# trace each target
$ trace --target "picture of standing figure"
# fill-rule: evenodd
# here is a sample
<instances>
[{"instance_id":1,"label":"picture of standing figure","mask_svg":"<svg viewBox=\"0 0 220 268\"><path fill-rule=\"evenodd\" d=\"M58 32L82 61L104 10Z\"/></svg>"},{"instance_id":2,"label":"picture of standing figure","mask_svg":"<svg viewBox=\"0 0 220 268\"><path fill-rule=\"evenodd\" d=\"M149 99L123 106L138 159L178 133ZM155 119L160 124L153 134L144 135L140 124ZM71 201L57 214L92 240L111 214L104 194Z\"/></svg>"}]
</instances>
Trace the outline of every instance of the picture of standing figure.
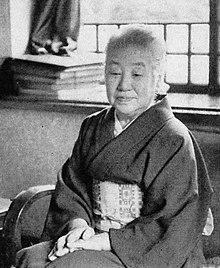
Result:
<instances>
[{"instance_id":1,"label":"picture of standing figure","mask_svg":"<svg viewBox=\"0 0 220 268\"><path fill-rule=\"evenodd\" d=\"M33 11L33 21L31 29L29 44L28 49L28 53L33 54L45 54L68 55L69 50L71 52L77 49L77 41L79 33L80 25L80 0L36 0Z\"/></svg>"}]
</instances>

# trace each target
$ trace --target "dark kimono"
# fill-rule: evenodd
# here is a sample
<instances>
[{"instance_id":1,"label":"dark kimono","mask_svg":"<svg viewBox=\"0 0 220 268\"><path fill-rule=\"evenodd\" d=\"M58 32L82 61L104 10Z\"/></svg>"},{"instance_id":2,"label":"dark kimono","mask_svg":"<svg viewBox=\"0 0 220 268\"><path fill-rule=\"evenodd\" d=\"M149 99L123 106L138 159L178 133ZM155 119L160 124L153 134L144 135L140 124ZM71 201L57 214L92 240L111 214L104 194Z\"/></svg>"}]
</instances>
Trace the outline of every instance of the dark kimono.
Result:
<instances>
[{"instance_id":1,"label":"dark kimono","mask_svg":"<svg viewBox=\"0 0 220 268\"><path fill-rule=\"evenodd\" d=\"M191 133L179 120L175 118L165 96L164 99L140 115L129 127L116 137L114 137L114 108L108 108L90 116L84 120L77 140L74 147L72 155L64 165L58 180L55 193L52 200L42 240L55 240L64 233L69 220L76 218L83 218L93 227L95 226L93 214L92 199L92 179L127 184L137 184L143 192L143 206L139 217L120 229L110 229L109 233L112 252L88 251L84 250L67 254L47 267L104 267L158 268L167 267L171 268L186 267L191 268L202 267L205 262L202 251L201 242L202 232L206 222L212 191L203 158L199 148ZM28 257L27 251L19 255L19 261ZM93 259L98 260L96 265L92 266ZM84 261L76 262L80 255ZM20 265L19 267L33 267L26 265ZM31 254L33 256L34 249Z\"/></svg>"}]
</instances>

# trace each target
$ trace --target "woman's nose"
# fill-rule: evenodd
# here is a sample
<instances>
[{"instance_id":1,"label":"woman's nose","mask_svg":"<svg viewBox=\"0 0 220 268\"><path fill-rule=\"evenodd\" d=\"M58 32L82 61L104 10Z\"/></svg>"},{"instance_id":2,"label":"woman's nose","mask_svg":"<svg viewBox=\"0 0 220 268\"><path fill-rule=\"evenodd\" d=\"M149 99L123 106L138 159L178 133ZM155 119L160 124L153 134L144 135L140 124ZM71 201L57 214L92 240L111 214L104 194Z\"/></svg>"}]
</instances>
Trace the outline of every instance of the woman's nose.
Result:
<instances>
[{"instance_id":1,"label":"woman's nose","mask_svg":"<svg viewBox=\"0 0 220 268\"><path fill-rule=\"evenodd\" d=\"M122 75L120 80L118 88L120 89L118 90L125 91L131 90L131 80L129 75Z\"/></svg>"}]
</instances>

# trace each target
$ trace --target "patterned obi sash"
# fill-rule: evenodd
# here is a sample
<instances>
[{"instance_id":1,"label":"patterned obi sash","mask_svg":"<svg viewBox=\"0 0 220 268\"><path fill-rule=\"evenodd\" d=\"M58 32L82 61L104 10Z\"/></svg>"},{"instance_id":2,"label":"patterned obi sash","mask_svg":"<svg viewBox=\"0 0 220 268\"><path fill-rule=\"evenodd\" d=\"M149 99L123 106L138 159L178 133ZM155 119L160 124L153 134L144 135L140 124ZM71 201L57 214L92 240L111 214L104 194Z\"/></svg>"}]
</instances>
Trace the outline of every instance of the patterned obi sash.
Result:
<instances>
[{"instance_id":1,"label":"patterned obi sash","mask_svg":"<svg viewBox=\"0 0 220 268\"><path fill-rule=\"evenodd\" d=\"M97 230L104 231L108 232L110 228L119 229L136 218L140 216L140 210L142 206L142 194L140 189L137 185L131 184L117 184L112 182L93 180L93 210L96 228Z\"/></svg>"}]
</instances>

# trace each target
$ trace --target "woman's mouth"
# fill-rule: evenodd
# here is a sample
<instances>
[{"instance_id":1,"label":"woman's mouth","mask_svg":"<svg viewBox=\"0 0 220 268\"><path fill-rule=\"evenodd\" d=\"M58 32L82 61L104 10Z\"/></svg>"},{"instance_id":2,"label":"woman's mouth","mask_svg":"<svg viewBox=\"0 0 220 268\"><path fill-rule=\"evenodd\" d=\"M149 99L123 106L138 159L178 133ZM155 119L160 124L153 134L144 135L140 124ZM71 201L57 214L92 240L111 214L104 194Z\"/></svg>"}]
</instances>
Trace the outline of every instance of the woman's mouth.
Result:
<instances>
[{"instance_id":1,"label":"woman's mouth","mask_svg":"<svg viewBox=\"0 0 220 268\"><path fill-rule=\"evenodd\" d=\"M122 102L126 102L124 103L129 102L134 98L130 97L117 97L117 99L116 97L117 101Z\"/></svg>"}]
</instances>

